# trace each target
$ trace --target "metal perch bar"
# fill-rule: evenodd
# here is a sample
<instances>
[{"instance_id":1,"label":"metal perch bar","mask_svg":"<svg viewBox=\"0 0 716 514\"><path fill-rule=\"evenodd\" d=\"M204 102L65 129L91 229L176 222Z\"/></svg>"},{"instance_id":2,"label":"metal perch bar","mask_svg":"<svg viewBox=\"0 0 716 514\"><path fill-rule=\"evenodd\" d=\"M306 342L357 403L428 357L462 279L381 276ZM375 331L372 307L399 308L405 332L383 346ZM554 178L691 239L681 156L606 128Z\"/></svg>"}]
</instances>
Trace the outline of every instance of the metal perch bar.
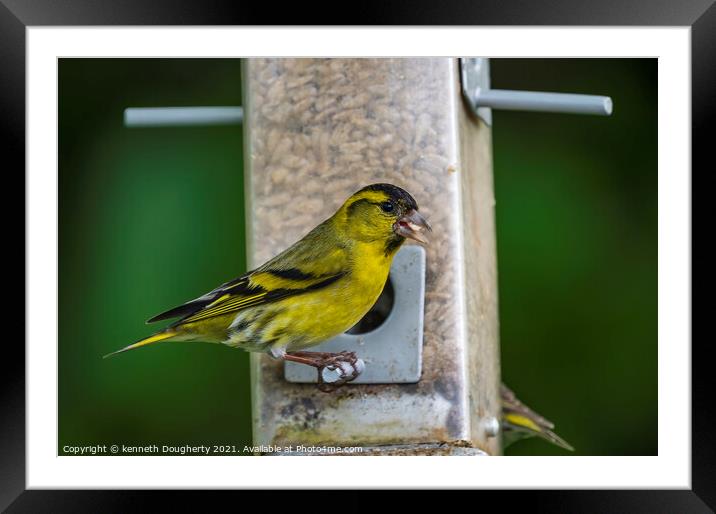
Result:
<instances>
[{"instance_id":1,"label":"metal perch bar","mask_svg":"<svg viewBox=\"0 0 716 514\"><path fill-rule=\"evenodd\" d=\"M604 96L576 94L507 90L496 89L478 90L476 97L476 106L507 110L554 112L601 115L607 116L612 114L612 103L611 98Z\"/></svg>"},{"instance_id":2,"label":"metal perch bar","mask_svg":"<svg viewBox=\"0 0 716 514\"><path fill-rule=\"evenodd\" d=\"M546 92L492 89L490 82L490 58L460 58L460 66L462 93L473 113L490 126L492 119L491 109L514 110L584 114L608 116L612 114L613 107L611 98L606 96Z\"/></svg>"},{"instance_id":3,"label":"metal perch bar","mask_svg":"<svg viewBox=\"0 0 716 514\"><path fill-rule=\"evenodd\" d=\"M128 127L186 126L236 125L243 124L243 108L238 106L222 106L220 107L169 107L147 108L127 108L124 112L124 124Z\"/></svg>"}]
</instances>

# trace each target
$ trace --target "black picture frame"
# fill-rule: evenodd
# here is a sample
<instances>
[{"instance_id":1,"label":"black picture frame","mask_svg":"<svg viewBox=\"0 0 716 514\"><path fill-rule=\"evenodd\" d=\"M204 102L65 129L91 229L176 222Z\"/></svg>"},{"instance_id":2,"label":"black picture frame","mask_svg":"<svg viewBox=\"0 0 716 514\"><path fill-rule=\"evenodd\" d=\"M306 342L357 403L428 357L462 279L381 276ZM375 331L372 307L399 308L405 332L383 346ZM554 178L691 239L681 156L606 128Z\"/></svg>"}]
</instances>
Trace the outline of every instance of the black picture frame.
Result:
<instances>
[{"instance_id":1,"label":"black picture frame","mask_svg":"<svg viewBox=\"0 0 716 514\"><path fill-rule=\"evenodd\" d=\"M450 3L422 1L397 6L375 1L357 4L348 21L353 25L391 24L424 25L645 25L691 26L692 41L692 171L700 167L703 174L714 168L707 152L712 144L707 129L714 116L716 99L716 7L712 0L693 0L674 2L667 0L604 0L598 3L585 0L557 0L550 2L525 2L517 0L492 0L479 2L463 0ZM198 25L296 24L299 19L311 25L345 23L346 19L326 20L316 16L314 10L295 4L243 4L221 1L117 0L113 2L82 0L0 0L0 118L6 175L25 176L25 27L40 25ZM510 492L509 509L524 507L555 512L713 512L716 506L716 447L712 433L714 406L705 341L692 337L692 489L669 491L534 491ZM3 349L4 370L0 377L0 507L12 512L74 511L131 512L156 493L144 491L51 491L25 490L25 354L22 346L8 337ZM161 494L164 508L182 505L187 508L198 493L177 492L169 499L167 493ZM357 503L359 493L351 492L347 498L349 504ZM699 281L691 292L708 287L707 281ZM16 215L4 217L11 224L19 225Z\"/></svg>"}]
</instances>

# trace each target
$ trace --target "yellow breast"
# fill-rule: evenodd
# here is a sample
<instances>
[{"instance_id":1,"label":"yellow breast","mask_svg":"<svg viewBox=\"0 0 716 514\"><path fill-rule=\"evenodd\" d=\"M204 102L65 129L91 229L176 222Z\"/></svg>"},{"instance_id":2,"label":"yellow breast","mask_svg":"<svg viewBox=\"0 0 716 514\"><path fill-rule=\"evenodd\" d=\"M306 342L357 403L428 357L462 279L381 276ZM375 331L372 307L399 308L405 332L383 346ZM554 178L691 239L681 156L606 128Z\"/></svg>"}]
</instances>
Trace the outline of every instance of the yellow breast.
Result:
<instances>
[{"instance_id":1,"label":"yellow breast","mask_svg":"<svg viewBox=\"0 0 716 514\"><path fill-rule=\"evenodd\" d=\"M295 330L294 334L300 334L304 336L283 342L288 351L308 348L344 332L357 323L373 306L382 291L388 276L393 255L386 256L380 245L357 244L352 253L354 261L349 274L339 281L323 290L289 299L286 306L290 308Z\"/></svg>"}]
</instances>

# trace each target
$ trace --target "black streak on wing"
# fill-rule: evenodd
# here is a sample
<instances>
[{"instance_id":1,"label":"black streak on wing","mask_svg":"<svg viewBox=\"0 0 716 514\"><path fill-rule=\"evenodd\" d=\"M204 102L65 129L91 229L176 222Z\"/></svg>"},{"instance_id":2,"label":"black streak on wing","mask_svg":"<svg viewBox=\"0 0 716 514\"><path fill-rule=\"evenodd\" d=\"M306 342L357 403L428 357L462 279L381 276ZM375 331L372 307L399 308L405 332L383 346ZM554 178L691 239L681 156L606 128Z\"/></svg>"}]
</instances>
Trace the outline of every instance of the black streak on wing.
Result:
<instances>
[{"instance_id":1,"label":"black streak on wing","mask_svg":"<svg viewBox=\"0 0 716 514\"><path fill-rule=\"evenodd\" d=\"M190 315L205 307L209 303L214 300L209 300L203 301L191 301L161 313L147 320L146 323L153 323L159 321L178 317L182 316L182 317Z\"/></svg>"},{"instance_id":2,"label":"black streak on wing","mask_svg":"<svg viewBox=\"0 0 716 514\"><path fill-rule=\"evenodd\" d=\"M311 280L317 277L309 273L305 273L295 268L279 270L281 269L270 269L265 271L274 276L285 279L296 280Z\"/></svg>"},{"instance_id":3,"label":"black streak on wing","mask_svg":"<svg viewBox=\"0 0 716 514\"><path fill-rule=\"evenodd\" d=\"M321 281L303 288L291 289L283 288L270 291L262 298L260 304L268 303L291 296L299 295L303 293L317 290L329 286L347 274L343 272L327 278Z\"/></svg>"},{"instance_id":4,"label":"black streak on wing","mask_svg":"<svg viewBox=\"0 0 716 514\"><path fill-rule=\"evenodd\" d=\"M161 313L147 320L146 323L153 323L158 321L180 317L184 318L194 314L213 302L222 295L229 293L244 292L248 292L248 274L225 283L215 289L209 293L199 298L190 301ZM252 291L256 293L261 291Z\"/></svg>"},{"instance_id":5,"label":"black streak on wing","mask_svg":"<svg viewBox=\"0 0 716 514\"><path fill-rule=\"evenodd\" d=\"M207 319L219 315L225 315L229 312L236 312L249 308L274 302L285 298L320 289L329 286L347 274L345 273L339 273L314 284L303 288L290 289L284 288L272 290L254 302L249 303L238 308L225 310L215 314L207 316L201 319ZM186 320L200 313L209 304L213 302L215 298L219 297L224 294L231 293L234 298L238 293L248 295L253 295L263 292L263 288L256 286L250 287L248 281L237 283L237 284L226 289L217 290L217 294L211 299L199 303L195 301L172 310L180 309L184 307L195 307L191 311L184 314L182 318L171 324L170 327L174 327L181 324ZM161 319L165 319L163 314L161 314ZM242 291L238 291L240 287Z\"/></svg>"}]
</instances>

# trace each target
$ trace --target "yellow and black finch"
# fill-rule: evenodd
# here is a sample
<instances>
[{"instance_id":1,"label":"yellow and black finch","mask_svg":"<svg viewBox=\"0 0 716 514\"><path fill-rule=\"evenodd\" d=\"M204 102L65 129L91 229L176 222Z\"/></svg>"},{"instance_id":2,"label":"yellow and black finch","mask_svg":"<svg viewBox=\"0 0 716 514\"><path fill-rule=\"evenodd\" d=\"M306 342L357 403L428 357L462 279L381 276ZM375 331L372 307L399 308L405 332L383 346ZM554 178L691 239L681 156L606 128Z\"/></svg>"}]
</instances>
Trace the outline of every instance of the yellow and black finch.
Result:
<instances>
[{"instance_id":1,"label":"yellow and black finch","mask_svg":"<svg viewBox=\"0 0 716 514\"><path fill-rule=\"evenodd\" d=\"M164 329L114 353L118 353L161 341L198 341L220 343L254 352L266 352L276 357L317 367L320 384L323 368L350 370L339 382L351 381L361 372L362 364L351 351L334 354L304 351L351 328L370 310L383 290L394 255L407 238L424 243L423 230L431 230L427 221L419 212L415 199L405 190L390 184L374 184L360 190L347 199L334 215L317 226L299 241L260 267L240 277L225 283L197 298L153 317L148 322L179 318Z\"/></svg>"},{"instance_id":2,"label":"yellow and black finch","mask_svg":"<svg viewBox=\"0 0 716 514\"><path fill-rule=\"evenodd\" d=\"M179 318L161 331L108 355L112 355L160 341L198 341L220 343L250 351L268 353L274 357L317 367L319 384L326 390L356 378L362 369L362 363L353 352L329 353L304 351L351 328L370 310L383 290L394 255L407 238L426 244L422 232L432 228L419 212L415 199L405 190L391 184L374 184L360 190L347 199L334 215L317 226L299 241L258 268L224 284L195 299L152 317L148 322ZM570 451L571 446L552 432L553 425L520 402L510 390L502 385L502 426L505 444L522 437L537 436ZM322 370L327 368L339 371L340 378L331 384L323 384Z\"/></svg>"}]
</instances>

